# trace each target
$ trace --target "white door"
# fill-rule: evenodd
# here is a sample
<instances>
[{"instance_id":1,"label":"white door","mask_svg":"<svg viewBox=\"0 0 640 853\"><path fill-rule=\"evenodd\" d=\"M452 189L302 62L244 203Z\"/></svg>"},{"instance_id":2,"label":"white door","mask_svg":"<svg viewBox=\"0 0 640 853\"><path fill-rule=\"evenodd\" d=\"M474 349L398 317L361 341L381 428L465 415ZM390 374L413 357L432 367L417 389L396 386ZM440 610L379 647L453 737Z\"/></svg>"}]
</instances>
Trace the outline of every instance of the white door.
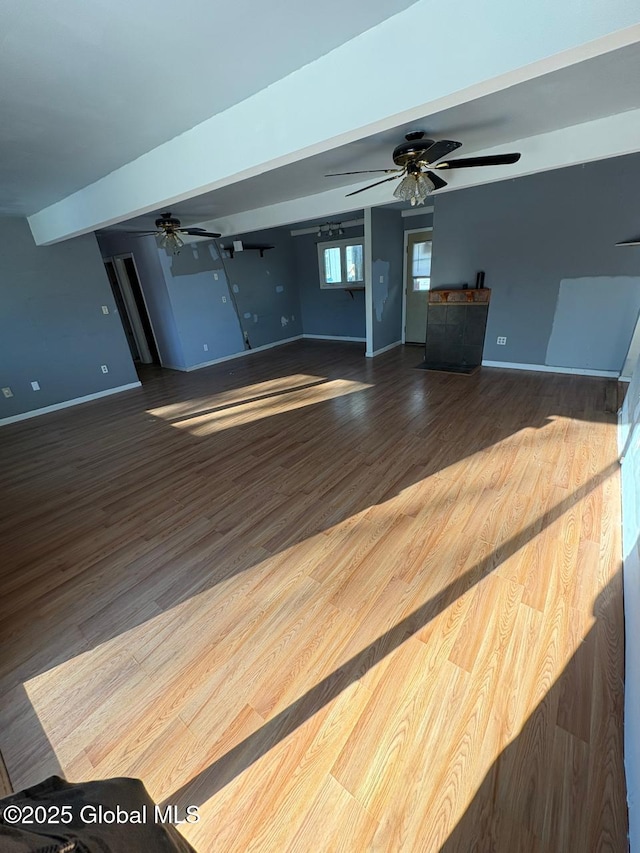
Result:
<instances>
[{"instance_id":1,"label":"white door","mask_svg":"<svg viewBox=\"0 0 640 853\"><path fill-rule=\"evenodd\" d=\"M427 308L428 291L430 287L431 260L432 250L432 230L425 230L417 232L407 233L407 248L405 294L406 313L405 332L405 343L425 344L426 336Z\"/></svg>"}]
</instances>

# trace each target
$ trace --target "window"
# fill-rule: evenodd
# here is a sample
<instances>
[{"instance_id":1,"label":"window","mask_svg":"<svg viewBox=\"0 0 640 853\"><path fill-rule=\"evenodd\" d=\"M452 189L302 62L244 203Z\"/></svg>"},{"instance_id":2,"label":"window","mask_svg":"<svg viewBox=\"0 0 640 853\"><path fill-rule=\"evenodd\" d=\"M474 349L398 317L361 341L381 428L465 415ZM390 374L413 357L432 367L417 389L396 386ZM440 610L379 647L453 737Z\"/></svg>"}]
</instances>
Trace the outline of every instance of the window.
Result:
<instances>
[{"instance_id":1,"label":"window","mask_svg":"<svg viewBox=\"0 0 640 853\"><path fill-rule=\"evenodd\" d=\"M350 239L318 243L318 256L321 288L346 288L364 285L364 261L363 238Z\"/></svg>"},{"instance_id":2,"label":"window","mask_svg":"<svg viewBox=\"0 0 640 853\"><path fill-rule=\"evenodd\" d=\"M430 290L430 279L431 263L432 245L432 241L426 241L413 244L411 263L412 267L412 272L413 292L426 291Z\"/></svg>"}]
</instances>

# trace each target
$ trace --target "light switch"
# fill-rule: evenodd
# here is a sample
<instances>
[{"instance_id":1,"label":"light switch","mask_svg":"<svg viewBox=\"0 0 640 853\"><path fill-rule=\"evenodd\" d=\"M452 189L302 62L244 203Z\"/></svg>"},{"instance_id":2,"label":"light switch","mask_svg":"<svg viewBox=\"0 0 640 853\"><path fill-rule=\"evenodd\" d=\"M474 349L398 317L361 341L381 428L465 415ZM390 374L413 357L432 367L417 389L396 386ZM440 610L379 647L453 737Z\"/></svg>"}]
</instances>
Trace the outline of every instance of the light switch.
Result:
<instances>
[{"instance_id":1,"label":"light switch","mask_svg":"<svg viewBox=\"0 0 640 853\"><path fill-rule=\"evenodd\" d=\"M9 398L13 397L13 393L11 388L9 387L2 387L2 392L5 398Z\"/></svg>"},{"instance_id":2,"label":"light switch","mask_svg":"<svg viewBox=\"0 0 640 853\"><path fill-rule=\"evenodd\" d=\"M31 386L34 391L38 391L40 390L40 386L38 381L32 381L31 384Z\"/></svg>"}]
</instances>

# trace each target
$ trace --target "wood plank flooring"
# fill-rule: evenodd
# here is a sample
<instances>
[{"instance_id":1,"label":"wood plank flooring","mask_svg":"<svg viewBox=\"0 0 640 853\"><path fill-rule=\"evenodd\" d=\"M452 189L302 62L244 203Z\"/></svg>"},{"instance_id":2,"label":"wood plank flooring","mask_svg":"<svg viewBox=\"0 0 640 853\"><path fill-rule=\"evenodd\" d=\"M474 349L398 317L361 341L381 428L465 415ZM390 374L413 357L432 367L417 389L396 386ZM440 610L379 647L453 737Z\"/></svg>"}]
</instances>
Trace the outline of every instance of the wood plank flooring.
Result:
<instances>
[{"instance_id":1,"label":"wood plank flooring","mask_svg":"<svg viewBox=\"0 0 640 853\"><path fill-rule=\"evenodd\" d=\"M349 851L469 851L571 853L628 849L622 746L623 648L619 483L615 423L607 380L484 369L470 377L415 370L420 351L400 348L371 361L356 346L304 342L189 374L158 370L140 389L0 430L2 566L0 570L0 747L16 790L57 771L74 780L123 775L140 776L158 802L199 805L201 822L180 828L199 851Z\"/></svg>"}]
</instances>

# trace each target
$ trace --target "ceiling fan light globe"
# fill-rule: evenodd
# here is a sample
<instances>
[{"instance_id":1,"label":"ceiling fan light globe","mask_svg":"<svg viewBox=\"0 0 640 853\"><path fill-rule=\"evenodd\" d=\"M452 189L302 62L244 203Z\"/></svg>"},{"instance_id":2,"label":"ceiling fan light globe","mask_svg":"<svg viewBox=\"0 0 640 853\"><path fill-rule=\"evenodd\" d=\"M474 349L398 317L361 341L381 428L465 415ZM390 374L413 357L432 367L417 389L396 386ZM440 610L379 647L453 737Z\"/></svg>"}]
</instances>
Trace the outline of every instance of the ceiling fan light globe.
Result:
<instances>
[{"instance_id":1,"label":"ceiling fan light globe","mask_svg":"<svg viewBox=\"0 0 640 853\"><path fill-rule=\"evenodd\" d=\"M178 254L180 250L184 245L183 241L177 233L173 231L167 231L159 238L159 247L164 249L169 253L174 254Z\"/></svg>"},{"instance_id":2,"label":"ceiling fan light globe","mask_svg":"<svg viewBox=\"0 0 640 853\"><path fill-rule=\"evenodd\" d=\"M419 173L405 176L392 194L401 201L409 202L413 206L424 204L427 197L436 188L433 183L425 174Z\"/></svg>"}]
</instances>

